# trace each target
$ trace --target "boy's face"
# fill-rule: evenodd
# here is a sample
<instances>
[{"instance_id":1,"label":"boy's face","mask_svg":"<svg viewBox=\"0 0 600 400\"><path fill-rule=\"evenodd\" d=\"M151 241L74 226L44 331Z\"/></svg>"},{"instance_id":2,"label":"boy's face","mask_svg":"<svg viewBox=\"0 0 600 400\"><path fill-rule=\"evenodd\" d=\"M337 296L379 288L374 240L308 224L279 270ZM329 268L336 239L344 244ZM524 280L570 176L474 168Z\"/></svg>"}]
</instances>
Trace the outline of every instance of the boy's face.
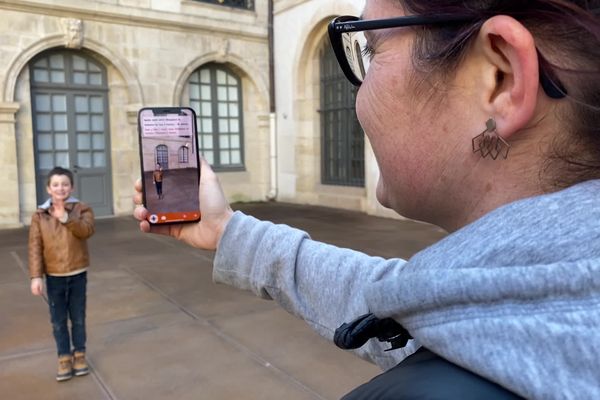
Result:
<instances>
[{"instance_id":1,"label":"boy's face","mask_svg":"<svg viewBox=\"0 0 600 400\"><path fill-rule=\"evenodd\" d=\"M52 201L54 202L67 200L71 194L73 190L73 186L68 176L64 175L53 175L50 179L50 181L47 187L47 192L51 197Z\"/></svg>"}]
</instances>

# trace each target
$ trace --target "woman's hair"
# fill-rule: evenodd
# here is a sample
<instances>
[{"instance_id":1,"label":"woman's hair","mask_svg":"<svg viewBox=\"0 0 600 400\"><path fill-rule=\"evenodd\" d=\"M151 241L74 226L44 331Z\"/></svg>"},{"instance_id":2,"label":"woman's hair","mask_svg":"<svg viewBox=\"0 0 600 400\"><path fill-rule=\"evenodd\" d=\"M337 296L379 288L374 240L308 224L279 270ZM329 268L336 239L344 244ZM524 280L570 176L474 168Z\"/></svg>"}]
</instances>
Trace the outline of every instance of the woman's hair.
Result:
<instances>
[{"instance_id":1,"label":"woman's hair","mask_svg":"<svg viewBox=\"0 0 600 400\"><path fill-rule=\"evenodd\" d=\"M584 180L600 178L600 0L417 0L399 0L407 13L422 15L458 15L472 17L473 22L452 24L441 27L422 27L416 29L417 35L414 51L414 59L418 69L439 73L447 77L456 70L469 46L485 20L495 15L508 15L520 21L533 34L538 51L540 68L558 87L564 87L568 95L562 101L569 101L568 112L560 116L571 133L555 140L542 171L542 177L554 187L565 187Z\"/></svg>"}]
</instances>

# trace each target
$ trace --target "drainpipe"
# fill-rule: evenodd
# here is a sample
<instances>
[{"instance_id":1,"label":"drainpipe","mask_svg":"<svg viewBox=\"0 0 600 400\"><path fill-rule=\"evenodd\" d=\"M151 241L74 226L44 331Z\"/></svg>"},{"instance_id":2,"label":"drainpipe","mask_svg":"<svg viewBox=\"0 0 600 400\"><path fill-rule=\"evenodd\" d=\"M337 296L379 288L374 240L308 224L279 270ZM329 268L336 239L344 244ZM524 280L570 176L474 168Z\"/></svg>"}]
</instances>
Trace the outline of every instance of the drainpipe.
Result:
<instances>
[{"instance_id":1,"label":"drainpipe","mask_svg":"<svg viewBox=\"0 0 600 400\"><path fill-rule=\"evenodd\" d=\"M273 8L273 0L268 0L268 35L269 57L269 96L270 110L269 119L270 133L269 131L270 139L269 157L270 165L270 188L267 196L267 200L272 201L276 200L278 192L277 159L278 159L277 148L277 126L275 96L274 62L274 49Z\"/></svg>"}]
</instances>

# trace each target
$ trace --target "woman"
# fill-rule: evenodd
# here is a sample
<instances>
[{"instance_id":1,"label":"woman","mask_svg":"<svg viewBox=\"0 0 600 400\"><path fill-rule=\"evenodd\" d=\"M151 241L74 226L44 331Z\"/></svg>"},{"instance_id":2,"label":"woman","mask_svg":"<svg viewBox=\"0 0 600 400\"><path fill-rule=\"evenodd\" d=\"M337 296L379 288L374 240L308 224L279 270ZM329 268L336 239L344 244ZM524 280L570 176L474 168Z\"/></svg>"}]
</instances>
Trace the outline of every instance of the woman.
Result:
<instances>
[{"instance_id":1,"label":"woman","mask_svg":"<svg viewBox=\"0 0 600 400\"><path fill-rule=\"evenodd\" d=\"M149 228L143 207L135 209L142 231L168 234L199 248L216 250L214 278L279 302L284 308L306 320L317 332L330 339L339 325L367 313L397 321L414 338L402 349L383 353L384 345L373 339L356 352L387 369L409 356L405 361L347 398L412 398L468 398L470 387L482 388L477 398L599 398L600 344L600 224L600 46L599 1L538 0L534 1L367 0L361 20L345 16L333 22L329 32L340 64L351 81L360 86L356 104L359 120L373 147L381 174L376 192L379 202L405 216L434 223L452 234L409 260L386 260L312 241L304 232L258 220L230 210L214 174L204 162L200 192L203 221L196 225ZM436 360L430 368L405 370L424 351ZM439 366L455 368L460 379L446 383ZM386 393L383 385L403 382ZM367 45L355 34L363 32Z\"/></svg>"}]
</instances>

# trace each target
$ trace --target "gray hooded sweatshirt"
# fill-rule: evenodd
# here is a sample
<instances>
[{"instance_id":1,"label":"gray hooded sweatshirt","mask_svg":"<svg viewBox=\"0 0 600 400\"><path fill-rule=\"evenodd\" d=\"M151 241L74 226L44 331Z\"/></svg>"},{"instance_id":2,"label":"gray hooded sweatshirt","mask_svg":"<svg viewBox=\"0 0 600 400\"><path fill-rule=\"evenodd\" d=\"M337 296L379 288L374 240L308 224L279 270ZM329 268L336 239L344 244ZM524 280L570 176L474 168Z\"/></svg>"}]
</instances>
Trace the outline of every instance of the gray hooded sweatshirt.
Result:
<instances>
[{"instance_id":1,"label":"gray hooded sweatshirt","mask_svg":"<svg viewBox=\"0 0 600 400\"><path fill-rule=\"evenodd\" d=\"M414 338L405 348L385 353L386 346L372 339L356 353L387 370L422 345L446 359L494 382L524 397L534 399L600 399L600 180L585 182L555 193L520 200L498 208L407 260L380 258L314 241L304 232L284 225L276 225L236 212L220 241L215 259L213 276L215 281L250 290L261 297L274 300L291 313L305 320L320 334L331 341L338 326L368 312L381 317L392 317L406 328Z\"/></svg>"}]
</instances>

